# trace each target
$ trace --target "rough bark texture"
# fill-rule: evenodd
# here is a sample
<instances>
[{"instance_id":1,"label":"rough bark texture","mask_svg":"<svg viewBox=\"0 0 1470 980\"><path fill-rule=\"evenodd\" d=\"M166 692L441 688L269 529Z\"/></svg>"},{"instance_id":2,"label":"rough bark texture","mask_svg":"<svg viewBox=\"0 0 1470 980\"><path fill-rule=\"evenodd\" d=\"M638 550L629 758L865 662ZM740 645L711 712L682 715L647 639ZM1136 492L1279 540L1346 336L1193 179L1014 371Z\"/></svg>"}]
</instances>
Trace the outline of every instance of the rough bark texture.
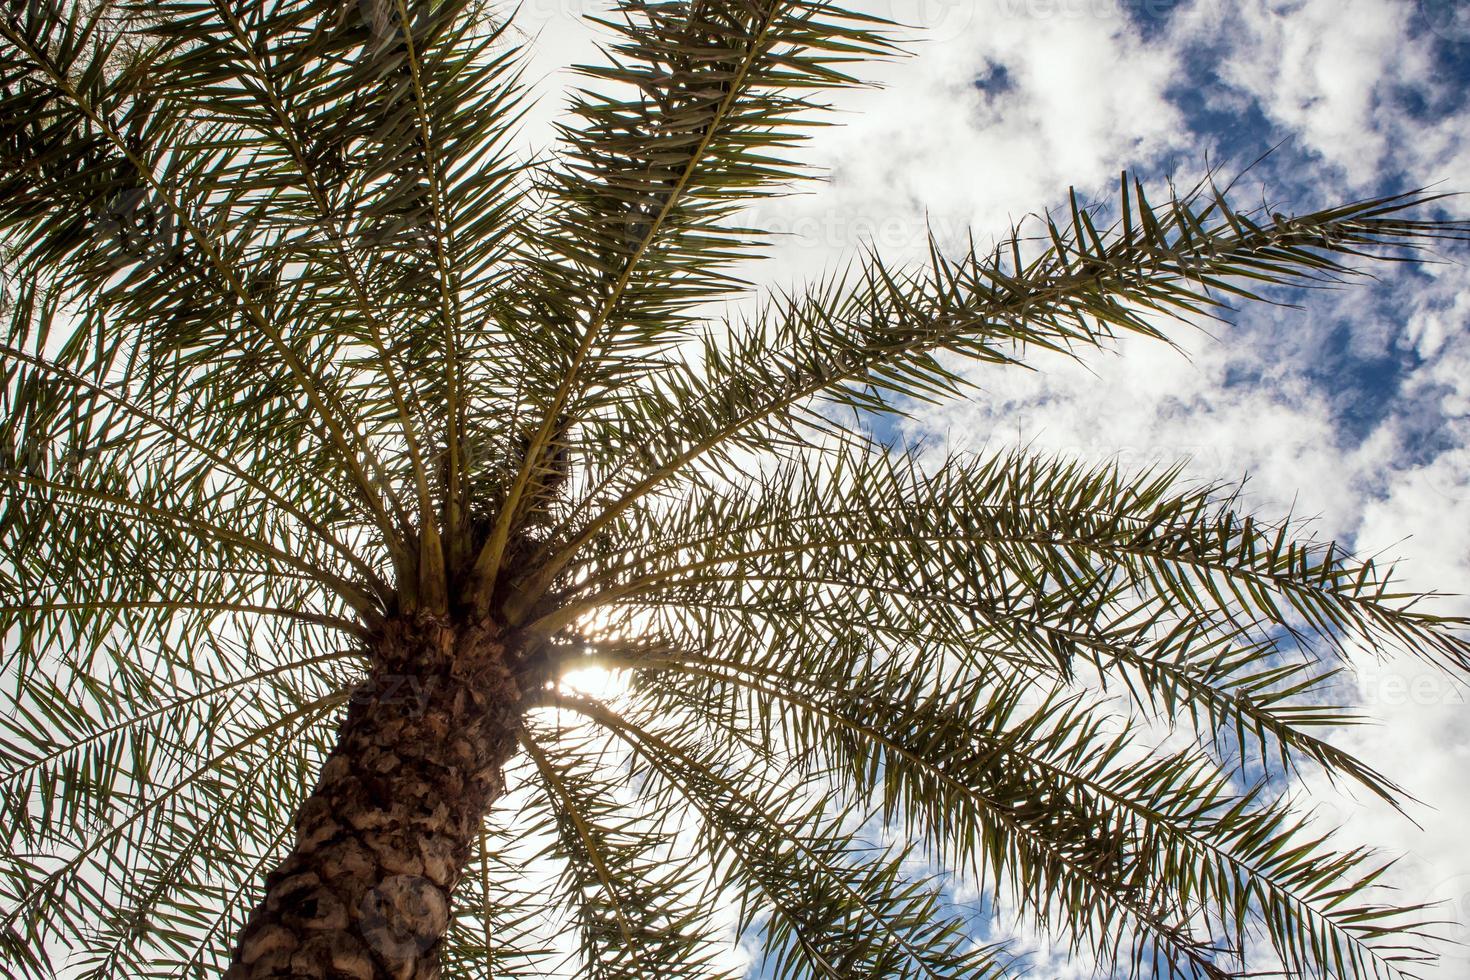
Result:
<instances>
[{"instance_id":1,"label":"rough bark texture","mask_svg":"<svg viewBox=\"0 0 1470 980\"><path fill-rule=\"evenodd\" d=\"M391 621L375 644L372 675L356 693L314 792L298 812L294 850L266 879L266 895L247 921L226 980L278 978L348 978L352 980L423 980L438 977L440 945L450 920L450 900L488 807L503 789L502 768L514 752L521 697L503 644L492 626L459 626L424 618L415 622Z\"/></svg>"}]
</instances>

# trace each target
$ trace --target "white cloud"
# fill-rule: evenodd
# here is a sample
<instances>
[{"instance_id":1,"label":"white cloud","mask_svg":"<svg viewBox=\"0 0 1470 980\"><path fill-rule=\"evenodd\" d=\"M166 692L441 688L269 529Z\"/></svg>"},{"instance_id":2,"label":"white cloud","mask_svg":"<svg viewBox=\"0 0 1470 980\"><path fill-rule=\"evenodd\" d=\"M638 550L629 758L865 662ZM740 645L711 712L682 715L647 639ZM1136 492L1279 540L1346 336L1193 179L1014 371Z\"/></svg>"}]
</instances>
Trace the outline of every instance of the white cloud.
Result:
<instances>
[{"instance_id":1,"label":"white cloud","mask_svg":"<svg viewBox=\"0 0 1470 980\"><path fill-rule=\"evenodd\" d=\"M1453 93L1455 82L1445 79L1431 52L1435 35L1411 36L1411 28L1421 4L1388 0L1198 0L1182 9L1171 25L1170 44L1211 43L1221 54L1214 67L1223 80L1254 100L1283 137L1290 134L1301 148L1321 155L1325 176L1342 180L1354 191L1373 184L1383 173L1401 172L1423 181L1446 180L1461 187L1470 170L1462 115L1431 124L1410 114L1402 100L1404 91L1414 89L1435 105Z\"/></svg>"},{"instance_id":2,"label":"white cloud","mask_svg":"<svg viewBox=\"0 0 1470 980\"><path fill-rule=\"evenodd\" d=\"M813 193L768 204L758 214L795 238L777 250L776 275L782 283L823 271L866 240L875 241L888 256L923 253L927 220L944 243L957 244L971 228L998 234L1027 211L1062 201L1070 184L1088 194L1113 188L1121 162L1177 147L1181 122L1161 93L1179 69L1169 51L1139 48L1120 13L1113 16L1039 16L1034 3L1006 0L960 4L935 2L912 4L871 0L866 8L908 22L925 13L941 25L937 36L920 35L915 57L873 68L867 75L885 87L840 95L842 128L827 131L809 147L805 159L830 172L831 182ZM987 95L974 82L1002 71L1010 90Z\"/></svg>"}]
</instances>

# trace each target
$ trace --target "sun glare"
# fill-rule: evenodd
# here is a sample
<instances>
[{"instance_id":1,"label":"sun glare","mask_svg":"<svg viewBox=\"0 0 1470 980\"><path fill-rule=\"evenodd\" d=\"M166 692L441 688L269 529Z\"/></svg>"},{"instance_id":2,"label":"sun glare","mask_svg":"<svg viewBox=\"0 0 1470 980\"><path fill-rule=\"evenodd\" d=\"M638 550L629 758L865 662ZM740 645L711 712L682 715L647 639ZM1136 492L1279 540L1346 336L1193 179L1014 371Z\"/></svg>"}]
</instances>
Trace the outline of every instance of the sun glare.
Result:
<instances>
[{"instance_id":1,"label":"sun glare","mask_svg":"<svg viewBox=\"0 0 1470 980\"><path fill-rule=\"evenodd\" d=\"M559 679L558 686L565 692L583 695L601 701L605 701L626 693L627 687L626 677L622 671L614 671L601 667L588 667L568 672Z\"/></svg>"},{"instance_id":2,"label":"sun glare","mask_svg":"<svg viewBox=\"0 0 1470 980\"><path fill-rule=\"evenodd\" d=\"M568 670L556 680L557 687L565 693L580 695L602 701L613 699L628 692L628 671L590 665ZM625 616L616 622L607 609L595 609L578 619L577 633L591 643L615 644L619 640L626 640L630 628L636 630L646 624L636 621L630 623Z\"/></svg>"}]
</instances>

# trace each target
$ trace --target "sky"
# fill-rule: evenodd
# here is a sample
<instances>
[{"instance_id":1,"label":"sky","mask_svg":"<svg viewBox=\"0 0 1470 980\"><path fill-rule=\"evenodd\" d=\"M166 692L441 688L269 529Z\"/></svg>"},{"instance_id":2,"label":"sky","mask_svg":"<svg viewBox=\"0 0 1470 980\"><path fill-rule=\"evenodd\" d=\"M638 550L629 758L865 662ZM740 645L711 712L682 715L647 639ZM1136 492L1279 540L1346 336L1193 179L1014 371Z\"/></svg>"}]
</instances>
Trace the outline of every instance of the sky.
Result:
<instances>
[{"instance_id":1,"label":"sky","mask_svg":"<svg viewBox=\"0 0 1470 980\"><path fill-rule=\"evenodd\" d=\"M809 147L808 159L828 172L821 187L762 205L755 220L787 234L758 276L771 285L790 285L838 266L865 243L891 257L920 256L931 228L942 242L1003 234L1014 219L1065 202L1069 186L1092 200L1108 195L1125 167L1157 185L1171 176L1188 185L1209 166L1234 174L1277 145L1240 186L1256 199L1288 211L1424 185L1470 192L1470 4L1459 0L869 0L867 8L913 25L914 56L869 72L884 87L843 95L840 127L824 132ZM982 391L976 399L920 412L898 437L982 452L1023 443L1093 461L1176 462L1199 480L1247 480L1248 500L1261 514L1315 517L1318 534L1402 560L1400 575L1412 588L1470 593L1470 253L1451 252L1438 265L1375 270L1379 280L1301 298L1302 309L1248 308L1225 324L1173 332L1182 351L1134 339L1078 364L1057 362L1036 373L967 369ZM1343 732L1339 740L1417 796L1408 818L1317 781L1305 786L1323 820L1345 824L1347 839L1372 843L1400 858L1393 879L1403 901L1441 901L1449 932L1470 942L1470 778L1470 715L1466 688L1426 666L1363 659L1355 684L1374 725ZM571 79L556 66L594 58L592 30L577 18L603 6L594 0L527 0L520 25L537 39L536 81L554 93ZM1093 964L1069 961L1043 938L1024 935L1040 978L1093 976ZM1451 950L1432 978L1470 978L1470 949ZM1441 609L1470 613L1470 600L1446 598ZM1457 217L1470 215L1470 202L1450 203Z\"/></svg>"},{"instance_id":2,"label":"sky","mask_svg":"<svg viewBox=\"0 0 1470 980\"><path fill-rule=\"evenodd\" d=\"M1210 165L1231 175L1278 146L1240 185L1254 199L1288 211L1424 185L1470 192L1470 4L1460 0L867 0L868 9L914 25L914 56L870 71L883 87L843 95L840 126L819 135L807 157L828 172L821 187L762 205L755 221L787 233L771 263L752 272L770 285L791 285L838 266L866 243L892 258L919 257L931 228L942 243L1003 234L1015 218L1064 203L1069 186L1091 200L1109 195L1124 167L1159 185L1171 176L1188 185ZM980 452L1025 443L1092 461L1185 462L1187 473L1201 480L1247 480L1247 499L1260 514L1313 516L1317 532L1369 553L1400 558L1402 581L1421 590L1470 591L1470 252L1449 252L1434 266L1375 269L1378 280L1301 297L1302 309L1251 308L1207 329L1175 329L1179 350L1135 339L1077 364L1058 361L1035 373L965 368L982 391L974 400L921 411L895 436ZM1363 659L1356 694L1375 722L1338 738L1419 798L1407 817L1315 781L1305 787L1323 820L1345 824L1347 835L1401 857L1393 877L1402 901L1441 901L1450 933L1470 942L1470 778L1470 715L1466 688L1426 666ZM557 66L593 59L594 30L577 19L604 6L596 0L526 0L519 24L538 41L533 79L553 94L571 81ZM1090 963L1069 962L1041 937L1022 936L1035 952L1036 977L1094 976ZM1451 950L1432 978L1470 978L1470 949ZM1470 613L1470 600L1446 597L1440 609ZM554 94L529 129L555 114ZM1470 202L1449 203L1457 217L1470 215Z\"/></svg>"},{"instance_id":3,"label":"sky","mask_svg":"<svg viewBox=\"0 0 1470 980\"><path fill-rule=\"evenodd\" d=\"M883 87L843 94L838 103L842 125L815 138L806 159L827 171L824 184L759 207L754 222L786 233L771 262L748 271L770 286L793 285L839 266L861 246L874 245L888 258L920 257L931 229L942 243L1001 234L1022 215L1063 204L1070 186L1085 199L1106 197L1126 167L1158 186L1170 176L1187 185L1212 166L1230 175L1277 147L1242 183L1243 193L1286 212L1423 185L1470 192L1470 4L1459 0L866 0L866 8L913 25L914 55L868 72ZM1225 323L1173 331L1181 350L1133 339L1079 363L1057 361L1034 373L964 368L982 391L974 400L923 410L892 435L933 446L984 451L1026 444L1095 462L1184 463L1199 480L1247 480L1247 500L1263 515L1313 516L1318 534L1402 560L1400 575L1412 588L1470 593L1470 252L1419 268L1376 268L1377 281L1301 297L1302 309L1248 308ZM1374 723L1337 739L1419 797L1408 818L1317 781L1305 786L1324 821L1345 823L1346 835L1402 857L1393 874L1402 901L1442 901L1450 932L1470 942L1470 779L1470 715L1465 688L1425 666L1364 659L1354 684ZM570 62L595 60L596 30L579 19L606 7L602 0L524 0L518 24L535 42L531 79L547 93L526 128L533 142L556 113ZM1069 962L1042 937L1024 935L1040 978L1093 976L1093 963ZM1470 978L1470 948L1450 952L1432 978ZM1440 609L1470 613L1470 600L1446 598ZM1466 202L1448 205L1461 218L1470 213Z\"/></svg>"}]
</instances>

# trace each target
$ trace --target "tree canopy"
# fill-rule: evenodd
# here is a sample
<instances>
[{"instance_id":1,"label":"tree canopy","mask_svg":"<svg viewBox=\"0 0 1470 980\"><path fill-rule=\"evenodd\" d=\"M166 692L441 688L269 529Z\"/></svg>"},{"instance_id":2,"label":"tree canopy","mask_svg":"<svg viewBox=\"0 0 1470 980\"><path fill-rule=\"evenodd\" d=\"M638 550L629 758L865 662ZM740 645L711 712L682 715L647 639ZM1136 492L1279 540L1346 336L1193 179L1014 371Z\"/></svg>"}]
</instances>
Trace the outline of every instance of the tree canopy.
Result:
<instances>
[{"instance_id":1,"label":"tree canopy","mask_svg":"<svg viewBox=\"0 0 1470 980\"><path fill-rule=\"evenodd\" d=\"M1386 861L1311 821L1286 778L1311 769L1398 803L1406 792L1329 740L1361 715L1334 702L1335 680L1356 650L1406 650L1458 674L1470 667L1466 622L1395 586L1390 567L1244 509L1233 488L1026 452L933 458L876 438L872 421L926 402L972 396L965 370L1027 370L1042 352L1081 357L1125 334L1156 338L1284 287L1341 281L1368 260L1404 261L1470 230L1419 191L1289 216L1245 207L1217 179L1151 191L1127 173L1109 201L1070 200L1033 221L910 266L868 249L805 290L752 294L740 271L770 240L742 222L751 205L811 177L799 154L835 90L861 84L867 63L904 53L901 28L827 0L616 0L600 22L609 39L542 154L519 152L524 57L502 11L471 0L174 0L72 4L27 0L0 11L0 229L6 278L0 459L0 628L7 699L0 714L0 967L8 976L199 977L220 971L264 873L279 857L385 621L414 616L493 621L513 636L529 690L516 755L458 888L443 961L446 976L710 977L729 973L732 939L745 935L780 978L1011 977L1025 967L956 896L960 881L1133 976L1221 978L1277 968L1310 977L1407 977L1432 954L1435 910L1396 905L1376 887Z\"/></svg>"}]
</instances>

